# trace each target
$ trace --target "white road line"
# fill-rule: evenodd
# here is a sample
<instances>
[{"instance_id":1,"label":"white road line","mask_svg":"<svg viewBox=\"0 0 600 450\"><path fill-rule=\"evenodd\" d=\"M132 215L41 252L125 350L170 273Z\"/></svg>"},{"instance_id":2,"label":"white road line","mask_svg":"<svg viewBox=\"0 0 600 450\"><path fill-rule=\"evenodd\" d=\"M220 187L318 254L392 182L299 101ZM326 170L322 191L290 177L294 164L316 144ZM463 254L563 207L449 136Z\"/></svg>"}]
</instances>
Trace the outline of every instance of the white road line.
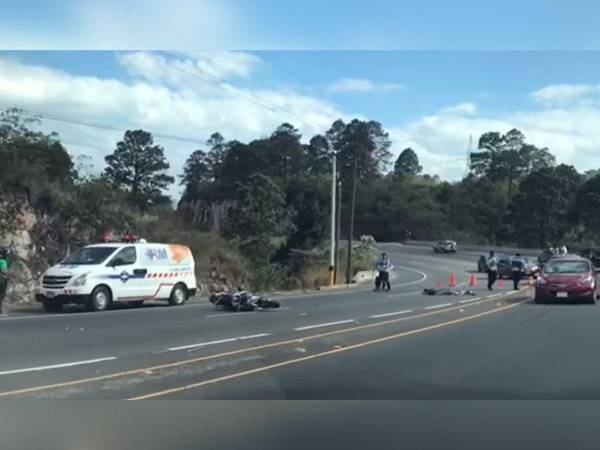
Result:
<instances>
[{"instance_id":1,"label":"white road line","mask_svg":"<svg viewBox=\"0 0 600 450\"><path fill-rule=\"evenodd\" d=\"M247 340L252 339L269 336L271 334L267 333L261 333L263 334L259 334L247 336L239 337L238 340Z\"/></svg>"},{"instance_id":2,"label":"white road line","mask_svg":"<svg viewBox=\"0 0 600 450\"><path fill-rule=\"evenodd\" d=\"M65 368L92 364L102 362L109 361L117 359L116 357L105 357L91 360L71 362L67 363L36 367L20 369L3 371L0 372L0 375L7 375L24 373L28 372L43 371L47 370Z\"/></svg>"},{"instance_id":3,"label":"white road line","mask_svg":"<svg viewBox=\"0 0 600 450\"><path fill-rule=\"evenodd\" d=\"M207 346L220 344L246 340L255 339L263 337L270 336L268 332L259 334L237 337L229 338L201 343L192 344L175 347L168 348L165 352L170 352L184 350L193 350L202 348ZM164 353L164 351L159 353Z\"/></svg>"},{"instance_id":4,"label":"white road line","mask_svg":"<svg viewBox=\"0 0 600 450\"><path fill-rule=\"evenodd\" d=\"M295 328L294 327L294 331L301 331L308 330L316 328L325 327L355 322L354 318L353 319L345 320L341 321L326 323L312 325L303 327Z\"/></svg>"},{"instance_id":5,"label":"white road line","mask_svg":"<svg viewBox=\"0 0 600 450\"><path fill-rule=\"evenodd\" d=\"M459 301L459 304L464 304L474 302L481 300L480 298L473 298L475 299L471 299Z\"/></svg>"},{"instance_id":6,"label":"white road line","mask_svg":"<svg viewBox=\"0 0 600 450\"><path fill-rule=\"evenodd\" d=\"M209 315L203 316L206 318L227 318L238 317L244 315L250 314L254 314L258 313L255 311L249 311L247 312L231 312L229 313L225 312L218 314Z\"/></svg>"},{"instance_id":7,"label":"white road line","mask_svg":"<svg viewBox=\"0 0 600 450\"><path fill-rule=\"evenodd\" d=\"M169 351L176 351L206 346L219 344L224 343L233 342L237 340L239 338L228 338L226 339L225 339L200 343L185 345L176 347L172 347L167 349Z\"/></svg>"},{"instance_id":8,"label":"white road line","mask_svg":"<svg viewBox=\"0 0 600 450\"><path fill-rule=\"evenodd\" d=\"M219 314L206 315L204 318L221 318L234 317L242 315L251 314L257 314L261 312L261 311L247 311L245 312L223 312ZM293 309L290 307L281 307L272 311L285 311ZM268 311L268 312L271 312L271 310ZM262 311L263 312L267 312L267 311Z\"/></svg>"},{"instance_id":9,"label":"white road line","mask_svg":"<svg viewBox=\"0 0 600 450\"><path fill-rule=\"evenodd\" d=\"M451 303L445 303L447 304L433 305L435 306L426 307L425 310L431 310L438 309L454 305Z\"/></svg>"},{"instance_id":10,"label":"white road line","mask_svg":"<svg viewBox=\"0 0 600 450\"><path fill-rule=\"evenodd\" d=\"M397 268L415 273L419 274L422 277L419 279L414 281L402 283L400 283L392 285L393 287L406 286L407 286L420 283L424 281L428 278L427 274L421 271L411 268L400 266L396 266Z\"/></svg>"},{"instance_id":11,"label":"white road line","mask_svg":"<svg viewBox=\"0 0 600 450\"><path fill-rule=\"evenodd\" d=\"M375 315L370 316L370 318L374 319L388 317L399 315L401 315L410 313L414 312L411 310L405 310L407 311L403 311L388 313L383 314Z\"/></svg>"}]
</instances>

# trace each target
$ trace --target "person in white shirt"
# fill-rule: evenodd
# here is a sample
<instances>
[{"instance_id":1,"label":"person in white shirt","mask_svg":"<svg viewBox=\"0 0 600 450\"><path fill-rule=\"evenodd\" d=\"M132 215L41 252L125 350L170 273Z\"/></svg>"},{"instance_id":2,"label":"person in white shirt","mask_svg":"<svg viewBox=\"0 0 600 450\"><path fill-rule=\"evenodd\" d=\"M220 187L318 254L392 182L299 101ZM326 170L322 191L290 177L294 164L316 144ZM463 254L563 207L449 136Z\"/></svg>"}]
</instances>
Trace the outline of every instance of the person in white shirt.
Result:
<instances>
[{"instance_id":1,"label":"person in white shirt","mask_svg":"<svg viewBox=\"0 0 600 450\"><path fill-rule=\"evenodd\" d=\"M498 261L493 251L490 251L489 256L487 263L488 267L488 290L493 290L493 287L497 279L498 271Z\"/></svg>"}]
</instances>

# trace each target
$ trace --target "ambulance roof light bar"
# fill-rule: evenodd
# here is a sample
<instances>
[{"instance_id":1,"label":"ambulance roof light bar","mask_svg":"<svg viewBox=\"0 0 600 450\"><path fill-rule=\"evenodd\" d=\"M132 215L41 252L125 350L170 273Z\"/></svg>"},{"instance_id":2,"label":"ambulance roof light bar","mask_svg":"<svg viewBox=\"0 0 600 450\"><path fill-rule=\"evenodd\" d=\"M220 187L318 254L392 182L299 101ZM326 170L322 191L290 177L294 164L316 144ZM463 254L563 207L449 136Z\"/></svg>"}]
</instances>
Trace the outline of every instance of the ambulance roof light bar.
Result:
<instances>
[{"instance_id":1,"label":"ambulance roof light bar","mask_svg":"<svg viewBox=\"0 0 600 450\"><path fill-rule=\"evenodd\" d=\"M134 243L142 241L137 236L130 234L125 234L121 236L117 236L112 233L105 233L99 236L98 241L102 243L116 243L120 242L125 243Z\"/></svg>"}]
</instances>

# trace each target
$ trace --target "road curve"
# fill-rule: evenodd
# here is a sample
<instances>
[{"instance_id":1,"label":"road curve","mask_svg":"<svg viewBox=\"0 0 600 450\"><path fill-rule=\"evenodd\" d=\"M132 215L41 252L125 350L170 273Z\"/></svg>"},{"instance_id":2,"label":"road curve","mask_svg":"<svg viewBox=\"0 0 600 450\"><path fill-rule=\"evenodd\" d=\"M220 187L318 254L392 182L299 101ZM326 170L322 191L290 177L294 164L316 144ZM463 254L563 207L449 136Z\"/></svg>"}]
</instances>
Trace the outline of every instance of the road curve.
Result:
<instances>
[{"instance_id":1,"label":"road curve","mask_svg":"<svg viewBox=\"0 0 600 450\"><path fill-rule=\"evenodd\" d=\"M514 294L506 287L490 295L479 280L475 296L440 297L422 295L423 288L445 282L453 272L459 284L466 285L476 264L476 254L466 252L453 255L434 255L430 249L412 245L382 244L396 267L392 292L374 293L370 286L280 298L282 308L276 311L245 313L218 312L210 304L198 303L178 308L153 307L96 313L31 316L20 316L0 320L0 397L71 398L214 398L308 398L439 398L519 396L526 392L506 383L511 370L498 361L503 341L515 344L515 322L530 314L552 314L552 305L546 310L528 303L527 291ZM531 356L526 350L506 352L511 364L530 361ZM540 396L560 393L541 389L535 393ZM511 336L502 337L503 329L511 329ZM567 307L562 311L575 311L577 306ZM485 330L496 330L493 337ZM493 383L498 375L502 384ZM481 377L487 371L492 377ZM471 371L478 375L471 380Z\"/></svg>"}]
</instances>

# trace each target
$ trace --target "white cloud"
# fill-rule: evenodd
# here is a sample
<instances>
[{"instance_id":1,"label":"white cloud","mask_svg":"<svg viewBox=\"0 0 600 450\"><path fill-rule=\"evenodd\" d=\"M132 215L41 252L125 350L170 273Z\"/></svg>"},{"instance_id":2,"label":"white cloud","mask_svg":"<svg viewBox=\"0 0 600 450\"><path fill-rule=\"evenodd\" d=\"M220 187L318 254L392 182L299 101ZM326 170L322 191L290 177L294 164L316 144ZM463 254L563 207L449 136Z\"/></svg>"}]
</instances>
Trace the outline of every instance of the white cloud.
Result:
<instances>
[{"instance_id":1,"label":"white cloud","mask_svg":"<svg viewBox=\"0 0 600 450\"><path fill-rule=\"evenodd\" d=\"M403 85L395 83L378 83L370 80L353 78L343 78L332 83L328 86L328 90L333 93L358 93L381 92L387 92L405 89Z\"/></svg>"},{"instance_id":2,"label":"white cloud","mask_svg":"<svg viewBox=\"0 0 600 450\"><path fill-rule=\"evenodd\" d=\"M177 85L183 83L188 84L194 80L196 85L200 79L211 81L240 77L244 78L249 76L260 63L260 58L250 53L236 52L214 51L216 52L202 52L190 54L179 54L159 55L147 52L129 52L117 54L120 63L130 75L146 79L155 82L165 81Z\"/></svg>"},{"instance_id":3,"label":"white cloud","mask_svg":"<svg viewBox=\"0 0 600 450\"><path fill-rule=\"evenodd\" d=\"M557 158L558 163L572 164L581 171L600 167L600 150L598 146L600 139L600 128L596 126L600 121L600 106L583 105L579 104L568 108L549 108L536 111L518 111L497 115L465 115L461 108L444 108L435 114L417 119L400 126L391 128L390 135L394 143L393 150L396 155L403 149L410 146L418 153L426 172L438 175L444 179L459 179L464 175L466 168L466 158L469 136L473 136L475 149L479 138L484 132L495 131L505 133L514 127L521 130L526 136L528 142L539 147L547 147Z\"/></svg>"},{"instance_id":4,"label":"white cloud","mask_svg":"<svg viewBox=\"0 0 600 450\"><path fill-rule=\"evenodd\" d=\"M452 106L441 109L440 114L451 115L466 116L470 116L474 115L477 111L477 106L473 103L469 102L465 102Z\"/></svg>"},{"instance_id":5,"label":"white cloud","mask_svg":"<svg viewBox=\"0 0 600 450\"><path fill-rule=\"evenodd\" d=\"M553 84L531 93L531 97L537 102L546 105L566 104L574 102L595 94L600 94L600 85L578 84Z\"/></svg>"},{"instance_id":6,"label":"white cloud","mask_svg":"<svg viewBox=\"0 0 600 450\"><path fill-rule=\"evenodd\" d=\"M203 142L214 132L219 131L228 139L247 141L267 135L283 122L293 123L307 139L325 130L338 118L349 119L346 115L327 102L317 98L305 96L293 91L262 90L256 91L238 88L227 83L217 84L201 83L202 89L166 81L166 72L156 71L155 75L126 82L117 79L80 76L42 66L25 65L14 59L0 58L0 108L15 106L34 112L49 113L71 118L115 125L121 128L143 128L154 133L183 136ZM91 154L98 170L104 166L103 157L112 151L122 132L105 130L46 120L43 126L46 131L57 130L68 144L68 148L75 154ZM185 158L195 149L202 146L197 143L189 143L158 138L157 142L164 146L174 174L179 174ZM147 60L137 58L134 62L140 70ZM228 69L230 74L241 72ZM224 70L222 65L216 65L220 70Z\"/></svg>"}]
</instances>

